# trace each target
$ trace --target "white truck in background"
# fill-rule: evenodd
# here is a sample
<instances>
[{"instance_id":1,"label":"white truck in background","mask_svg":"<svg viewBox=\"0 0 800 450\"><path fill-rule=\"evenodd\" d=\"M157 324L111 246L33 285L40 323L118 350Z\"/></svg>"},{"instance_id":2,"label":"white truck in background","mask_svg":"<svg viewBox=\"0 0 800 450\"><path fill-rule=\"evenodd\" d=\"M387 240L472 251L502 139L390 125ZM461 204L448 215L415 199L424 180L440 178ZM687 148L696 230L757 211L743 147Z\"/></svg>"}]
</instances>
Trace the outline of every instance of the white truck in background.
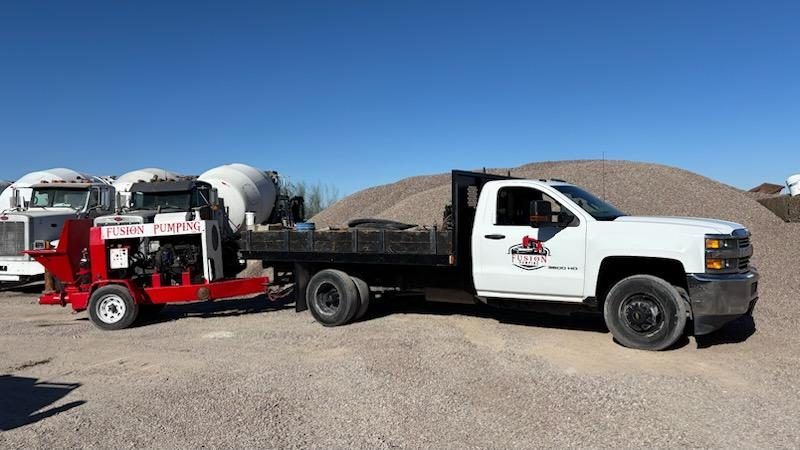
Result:
<instances>
[{"instance_id":1,"label":"white truck in background","mask_svg":"<svg viewBox=\"0 0 800 450\"><path fill-rule=\"evenodd\" d=\"M28 173L7 187L0 195L0 283L25 283L41 278L44 273L44 268L30 257L21 253L26 250L48 248L52 242L58 239L65 220L75 218L87 218L107 214L113 210L115 191L109 179L90 176L70 169L55 168Z\"/></svg>"}]
</instances>

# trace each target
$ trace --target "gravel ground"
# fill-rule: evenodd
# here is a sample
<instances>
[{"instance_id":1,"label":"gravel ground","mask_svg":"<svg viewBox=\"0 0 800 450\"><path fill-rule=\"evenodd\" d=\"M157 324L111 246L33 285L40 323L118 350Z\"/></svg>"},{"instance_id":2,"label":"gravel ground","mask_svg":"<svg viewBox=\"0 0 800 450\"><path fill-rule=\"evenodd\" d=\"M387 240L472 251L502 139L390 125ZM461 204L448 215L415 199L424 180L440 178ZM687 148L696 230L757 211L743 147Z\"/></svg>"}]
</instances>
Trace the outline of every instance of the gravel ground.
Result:
<instances>
[{"instance_id":1,"label":"gravel ground","mask_svg":"<svg viewBox=\"0 0 800 450\"><path fill-rule=\"evenodd\" d=\"M762 333L761 322L741 321L704 340L686 340L675 350L659 353L627 350L615 344L598 316L565 317L501 312L470 306L431 305L416 301L381 301L363 322L329 330L315 323L307 313L299 314L262 299L168 306L158 321L118 332L102 332L90 324L83 313L74 315L59 307L36 305L34 295L0 294L0 398L0 448L251 447L382 448L394 447L495 448L591 446L596 447L797 447L800 443L796 411L799 402L797 349Z\"/></svg>"},{"instance_id":2,"label":"gravel ground","mask_svg":"<svg viewBox=\"0 0 800 450\"><path fill-rule=\"evenodd\" d=\"M90 325L85 316L57 307L37 305L34 294L0 292L0 431L0 448L125 447L315 447L319 448L464 447L790 447L800 447L798 421L800 357L795 304L800 284L794 262L800 251L800 224L785 224L738 190L681 170L646 164L611 162L606 165L606 196L629 212L641 214L682 214L720 217L742 222L753 230L763 294L754 319L743 319L708 337L686 339L674 350L659 353L630 350L615 344L598 316L562 317L528 313L492 311L481 307L427 304L417 300L376 302L364 321L333 329L317 325L308 314L261 299L168 306L157 321L118 332L103 332ZM353 217L370 216L437 221L448 192L445 176L413 178L350 196L317 218L318 223L340 224ZM542 163L513 170L513 174L566 178L601 193L602 184L597 162Z\"/></svg>"}]
</instances>

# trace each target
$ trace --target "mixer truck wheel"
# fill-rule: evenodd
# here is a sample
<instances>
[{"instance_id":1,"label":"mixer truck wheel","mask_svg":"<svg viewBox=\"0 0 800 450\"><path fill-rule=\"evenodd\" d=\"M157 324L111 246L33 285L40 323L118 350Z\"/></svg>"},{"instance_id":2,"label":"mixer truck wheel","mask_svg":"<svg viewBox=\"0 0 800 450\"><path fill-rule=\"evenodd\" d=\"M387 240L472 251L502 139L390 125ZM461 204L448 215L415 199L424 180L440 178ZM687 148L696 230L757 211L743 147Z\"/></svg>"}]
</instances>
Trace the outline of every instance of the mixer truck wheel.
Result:
<instances>
[{"instance_id":1,"label":"mixer truck wheel","mask_svg":"<svg viewBox=\"0 0 800 450\"><path fill-rule=\"evenodd\" d=\"M139 311L139 305L134 301L127 288L117 285L107 285L97 289L90 297L88 310L90 318L93 324L98 327L105 330L117 330L126 328L132 324L137 318Z\"/></svg>"},{"instance_id":2,"label":"mixer truck wheel","mask_svg":"<svg viewBox=\"0 0 800 450\"><path fill-rule=\"evenodd\" d=\"M358 311L360 304L358 291L354 282L346 273L339 270L326 269L317 273L310 279L306 293L307 305L313 317L324 326L340 326L350 321Z\"/></svg>"},{"instance_id":3,"label":"mixer truck wheel","mask_svg":"<svg viewBox=\"0 0 800 450\"><path fill-rule=\"evenodd\" d=\"M604 306L604 317L607 325L616 340L626 347L644 350L663 350L675 343L683 334L687 319L687 314L685 301L678 290L665 280L651 275L634 275L622 280L612 287L606 298Z\"/></svg>"},{"instance_id":4,"label":"mixer truck wheel","mask_svg":"<svg viewBox=\"0 0 800 450\"><path fill-rule=\"evenodd\" d=\"M359 296L359 307L354 317L355 321L361 319L366 313L369 307L370 297L370 290L368 284L363 280L359 278L350 276L357 289Z\"/></svg>"}]
</instances>

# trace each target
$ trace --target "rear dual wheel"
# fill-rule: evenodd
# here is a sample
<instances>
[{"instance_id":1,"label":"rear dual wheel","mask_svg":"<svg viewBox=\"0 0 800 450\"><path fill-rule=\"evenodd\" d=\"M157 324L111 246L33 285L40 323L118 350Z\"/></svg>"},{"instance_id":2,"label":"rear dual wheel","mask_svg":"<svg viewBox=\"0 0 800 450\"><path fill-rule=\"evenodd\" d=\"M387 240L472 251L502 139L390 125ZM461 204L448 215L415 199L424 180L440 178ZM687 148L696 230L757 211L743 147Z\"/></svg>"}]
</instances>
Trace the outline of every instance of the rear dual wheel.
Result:
<instances>
[{"instance_id":1,"label":"rear dual wheel","mask_svg":"<svg viewBox=\"0 0 800 450\"><path fill-rule=\"evenodd\" d=\"M342 271L333 269L325 269L314 275L309 282L306 292L306 299L308 307L313 317L322 325L331 327L343 325L355 319L361 318L366 312L369 304L369 287L363 280L353 277Z\"/></svg>"}]
</instances>

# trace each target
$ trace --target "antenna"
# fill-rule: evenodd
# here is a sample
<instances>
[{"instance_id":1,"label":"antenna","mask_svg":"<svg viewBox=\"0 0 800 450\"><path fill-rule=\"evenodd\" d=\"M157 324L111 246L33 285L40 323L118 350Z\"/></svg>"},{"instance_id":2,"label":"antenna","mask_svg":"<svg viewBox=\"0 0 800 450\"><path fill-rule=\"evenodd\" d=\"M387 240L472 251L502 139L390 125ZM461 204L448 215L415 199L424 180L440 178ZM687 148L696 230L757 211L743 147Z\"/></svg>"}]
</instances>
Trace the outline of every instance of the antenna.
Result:
<instances>
[{"instance_id":1,"label":"antenna","mask_svg":"<svg viewBox=\"0 0 800 450\"><path fill-rule=\"evenodd\" d=\"M602 174L602 194L603 200L606 200L605 181L605 152L602 152L602 170L601 168Z\"/></svg>"}]
</instances>

